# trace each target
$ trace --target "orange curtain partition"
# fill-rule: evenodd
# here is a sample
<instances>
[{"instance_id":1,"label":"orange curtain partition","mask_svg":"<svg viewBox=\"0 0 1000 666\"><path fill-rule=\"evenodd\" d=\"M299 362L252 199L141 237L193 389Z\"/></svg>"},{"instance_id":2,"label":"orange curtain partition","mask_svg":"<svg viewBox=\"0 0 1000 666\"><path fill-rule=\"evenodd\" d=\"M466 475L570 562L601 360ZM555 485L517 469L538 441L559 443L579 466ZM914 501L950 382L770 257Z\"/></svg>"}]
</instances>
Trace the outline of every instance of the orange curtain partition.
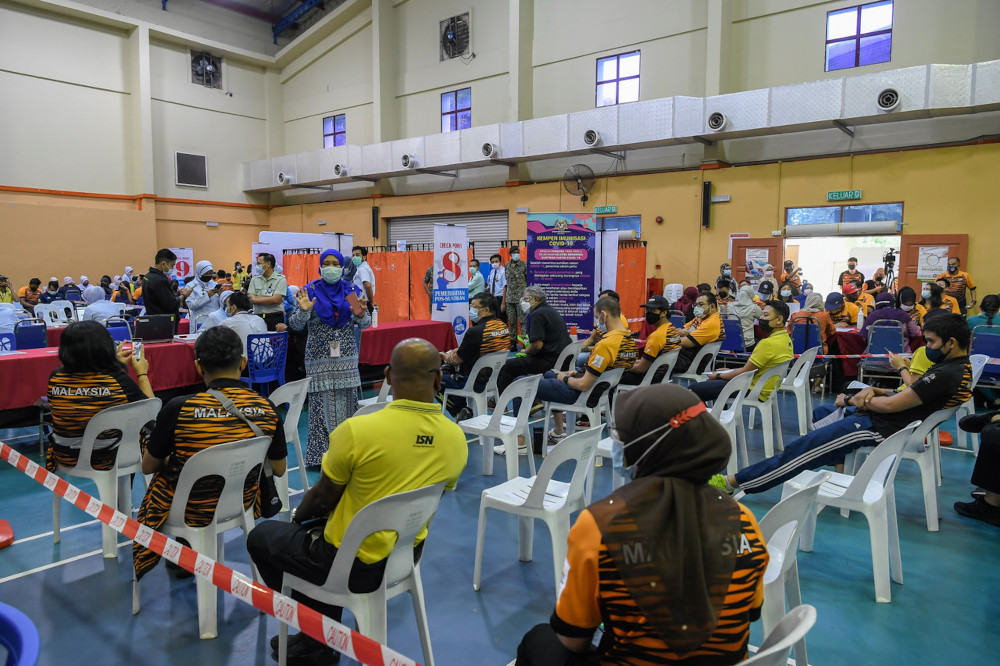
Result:
<instances>
[{"instance_id":1,"label":"orange curtain partition","mask_svg":"<svg viewBox=\"0 0 1000 666\"><path fill-rule=\"evenodd\" d=\"M320 253L292 252L285 252L282 258L282 270L288 284L301 287L318 278L319 262Z\"/></svg>"},{"instance_id":2,"label":"orange curtain partition","mask_svg":"<svg viewBox=\"0 0 1000 666\"><path fill-rule=\"evenodd\" d=\"M409 262L409 320L430 320L430 301L424 288L423 279L427 268L433 264L434 256L433 251L407 251Z\"/></svg>"},{"instance_id":3,"label":"orange curtain partition","mask_svg":"<svg viewBox=\"0 0 1000 666\"><path fill-rule=\"evenodd\" d=\"M367 260L375 275L375 283L376 287L375 302L379 307L379 322L409 321L409 294L410 288L409 257L407 252L385 251L387 252L369 252Z\"/></svg>"},{"instance_id":4,"label":"orange curtain partition","mask_svg":"<svg viewBox=\"0 0 1000 666\"><path fill-rule=\"evenodd\" d=\"M645 285L646 247L633 247L619 248L616 290L619 294L623 313L629 319L640 318L644 317L644 312L639 306L645 303ZM636 322L629 325L630 331L637 332L641 330L642 322Z\"/></svg>"}]
</instances>

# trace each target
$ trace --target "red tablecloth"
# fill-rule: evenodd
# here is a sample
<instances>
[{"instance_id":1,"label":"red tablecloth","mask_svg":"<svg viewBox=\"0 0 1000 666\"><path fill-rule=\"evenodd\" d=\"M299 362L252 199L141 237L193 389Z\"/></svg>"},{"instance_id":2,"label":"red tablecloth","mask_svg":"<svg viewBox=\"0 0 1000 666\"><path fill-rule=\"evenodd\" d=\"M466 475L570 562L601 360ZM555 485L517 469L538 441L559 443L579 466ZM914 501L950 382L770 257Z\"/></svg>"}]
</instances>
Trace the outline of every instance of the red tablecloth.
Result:
<instances>
[{"instance_id":1,"label":"red tablecloth","mask_svg":"<svg viewBox=\"0 0 1000 666\"><path fill-rule=\"evenodd\" d=\"M389 363L392 350L400 341L413 337L426 339L442 352L456 348L458 344L452 325L446 322L424 321L411 321L380 323L378 327L362 330L360 365L384 365Z\"/></svg>"},{"instance_id":2,"label":"red tablecloth","mask_svg":"<svg viewBox=\"0 0 1000 666\"><path fill-rule=\"evenodd\" d=\"M49 327L47 330L47 346L52 347L57 347L59 346L62 333L65 327L56 327L58 328ZM186 319L182 319L178 325L178 334L188 334L190 321Z\"/></svg>"},{"instance_id":3,"label":"red tablecloth","mask_svg":"<svg viewBox=\"0 0 1000 666\"><path fill-rule=\"evenodd\" d=\"M57 348L32 349L0 357L0 410L28 407L34 404L37 399L45 395L49 376L53 370L60 366ZM193 344L181 342L149 344L143 348L150 362L149 377L153 390L157 391L201 384L201 379L194 366Z\"/></svg>"}]
</instances>

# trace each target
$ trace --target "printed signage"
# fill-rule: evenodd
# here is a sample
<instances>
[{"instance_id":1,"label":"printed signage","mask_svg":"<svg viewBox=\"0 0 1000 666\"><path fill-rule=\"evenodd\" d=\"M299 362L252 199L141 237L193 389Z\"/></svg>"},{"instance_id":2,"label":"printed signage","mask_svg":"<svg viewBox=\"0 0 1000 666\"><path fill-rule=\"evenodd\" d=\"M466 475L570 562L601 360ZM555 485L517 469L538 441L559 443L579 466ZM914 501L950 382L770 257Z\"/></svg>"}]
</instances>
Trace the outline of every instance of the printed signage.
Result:
<instances>
[{"instance_id":1,"label":"printed signage","mask_svg":"<svg viewBox=\"0 0 1000 666\"><path fill-rule=\"evenodd\" d=\"M529 259L527 269L527 284L541 287L546 295L547 301L564 319L568 326L574 326L582 330L590 330L593 326L593 306L595 294L596 247L596 216L590 213L529 213L527 220L527 248Z\"/></svg>"}]
</instances>

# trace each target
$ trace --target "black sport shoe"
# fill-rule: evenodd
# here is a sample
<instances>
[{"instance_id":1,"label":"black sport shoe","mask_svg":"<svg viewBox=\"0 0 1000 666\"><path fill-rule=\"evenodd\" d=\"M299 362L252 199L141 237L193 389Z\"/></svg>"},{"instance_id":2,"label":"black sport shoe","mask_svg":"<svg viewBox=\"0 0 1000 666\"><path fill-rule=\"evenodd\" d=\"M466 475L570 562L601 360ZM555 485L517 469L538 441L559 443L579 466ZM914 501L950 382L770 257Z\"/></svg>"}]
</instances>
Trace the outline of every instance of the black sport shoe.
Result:
<instances>
[{"instance_id":1,"label":"black sport shoe","mask_svg":"<svg viewBox=\"0 0 1000 666\"><path fill-rule=\"evenodd\" d=\"M305 633L300 632L296 634L289 634L287 640L288 647L291 649L295 645L305 639L310 639ZM279 635L273 635L269 641L272 651L277 652L279 645Z\"/></svg>"},{"instance_id":2,"label":"black sport shoe","mask_svg":"<svg viewBox=\"0 0 1000 666\"><path fill-rule=\"evenodd\" d=\"M971 502L955 502L954 507L955 511L961 515L1000 527L1000 508L989 504L982 498L977 498Z\"/></svg>"},{"instance_id":3,"label":"black sport shoe","mask_svg":"<svg viewBox=\"0 0 1000 666\"><path fill-rule=\"evenodd\" d=\"M308 637L303 633L289 637L287 656L287 666L326 666L339 663L340 653L327 646ZM278 660L277 637L272 638L273 645L272 658ZM299 639L293 642L293 638Z\"/></svg>"},{"instance_id":4,"label":"black sport shoe","mask_svg":"<svg viewBox=\"0 0 1000 666\"><path fill-rule=\"evenodd\" d=\"M963 417L959 422L959 428L965 432L974 433L980 433L1000 412L1000 411L994 411L978 414L974 414Z\"/></svg>"}]
</instances>

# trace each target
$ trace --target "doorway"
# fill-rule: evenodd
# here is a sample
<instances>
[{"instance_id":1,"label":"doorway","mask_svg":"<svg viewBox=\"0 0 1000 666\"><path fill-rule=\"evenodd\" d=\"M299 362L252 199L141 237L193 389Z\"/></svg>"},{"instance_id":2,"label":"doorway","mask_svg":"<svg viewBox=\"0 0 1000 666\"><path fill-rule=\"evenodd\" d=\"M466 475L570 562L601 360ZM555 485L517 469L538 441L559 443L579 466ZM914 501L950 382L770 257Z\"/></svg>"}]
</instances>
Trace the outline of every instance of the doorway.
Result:
<instances>
[{"instance_id":1,"label":"doorway","mask_svg":"<svg viewBox=\"0 0 1000 666\"><path fill-rule=\"evenodd\" d=\"M811 283L815 291L824 295L834 291L840 291L837 282L842 271L847 270L847 261L849 257L858 257L858 270L863 273L866 279L870 279L875 270L884 266L883 258L890 248L898 253L901 243L901 237L897 235L892 236L842 236L787 238L785 244L785 258L793 261L797 267L802 267L802 281ZM899 266L898 260L896 266L898 272Z\"/></svg>"}]
</instances>

